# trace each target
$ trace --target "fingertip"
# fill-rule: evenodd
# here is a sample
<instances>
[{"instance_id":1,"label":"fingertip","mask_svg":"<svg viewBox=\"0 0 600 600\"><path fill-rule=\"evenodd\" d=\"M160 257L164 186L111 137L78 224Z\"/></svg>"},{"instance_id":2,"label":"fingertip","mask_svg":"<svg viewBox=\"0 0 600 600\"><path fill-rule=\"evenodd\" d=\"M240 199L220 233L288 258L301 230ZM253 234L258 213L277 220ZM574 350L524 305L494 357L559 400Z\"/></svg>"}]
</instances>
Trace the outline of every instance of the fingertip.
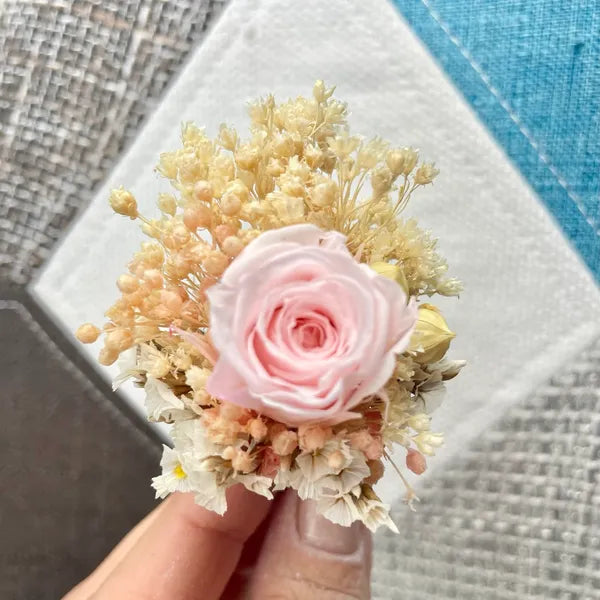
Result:
<instances>
[{"instance_id":1,"label":"fingertip","mask_svg":"<svg viewBox=\"0 0 600 600\"><path fill-rule=\"evenodd\" d=\"M335 525L316 512L316 503L301 501L294 491L288 490L272 516L271 526L264 543L251 587L250 598L285 597L284 593L308 599L343 598L369 598L371 559L371 534L362 523L356 523L350 527Z\"/></svg>"},{"instance_id":2,"label":"fingertip","mask_svg":"<svg viewBox=\"0 0 600 600\"><path fill-rule=\"evenodd\" d=\"M189 527L204 530L210 530L221 533L234 540L242 543L252 534L269 512L271 503L268 499L249 491L243 485L239 484L226 489L227 509L222 516L195 503L193 494L187 493L174 493L166 502L170 503L168 510L172 515L185 521Z\"/></svg>"}]
</instances>

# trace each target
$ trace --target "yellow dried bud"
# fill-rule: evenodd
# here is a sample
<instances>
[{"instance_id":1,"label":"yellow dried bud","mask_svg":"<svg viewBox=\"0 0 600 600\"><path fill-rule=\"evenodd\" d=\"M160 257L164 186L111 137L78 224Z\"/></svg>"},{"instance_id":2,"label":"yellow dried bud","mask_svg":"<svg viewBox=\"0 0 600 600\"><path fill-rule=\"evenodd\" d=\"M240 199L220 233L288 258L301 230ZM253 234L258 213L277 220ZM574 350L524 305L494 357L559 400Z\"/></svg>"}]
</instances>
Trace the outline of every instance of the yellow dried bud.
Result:
<instances>
[{"instance_id":1,"label":"yellow dried bud","mask_svg":"<svg viewBox=\"0 0 600 600\"><path fill-rule=\"evenodd\" d=\"M105 347L118 353L119 353L127 349L133 345L133 335L131 331L127 329L117 328L107 333L105 337Z\"/></svg>"},{"instance_id":2,"label":"yellow dried bud","mask_svg":"<svg viewBox=\"0 0 600 600\"><path fill-rule=\"evenodd\" d=\"M221 275L227 267L229 263L229 258L224 254L218 251L214 251L209 254L204 260L202 264L207 273L212 276L217 277Z\"/></svg>"},{"instance_id":3,"label":"yellow dried bud","mask_svg":"<svg viewBox=\"0 0 600 600\"><path fill-rule=\"evenodd\" d=\"M317 80L313 87L313 96L319 103L323 102L327 99L326 92L325 83L321 80Z\"/></svg>"},{"instance_id":4,"label":"yellow dried bud","mask_svg":"<svg viewBox=\"0 0 600 600\"><path fill-rule=\"evenodd\" d=\"M114 212L131 218L132 219L136 219L138 215L136 201L132 194L121 186L120 188L111 190L109 201L110 205Z\"/></svg>"},{"instance_id":5,"label":"yellow dried bud","mask_svg":"<svg viewBox=\"0 0 600 600\"><path fill-rule=\"evenodd\" d=\"M453 338L455 337L455 333L450 330L445 320L438 309L432 305L428 304L421 304L418 310L418 317L414 333L411 339L409 350L416 352L416 360L421 363L432 363L441 360L447 351Z\"/></svg>"},{"instance_id":6,"label":"yellow dried bud","mask_svg":"<svg viewBox=\"0 0 600 600\"><path fill-rule=\"evenodd\" d=\"M160 211L166 214L173 216L175 215L177 209L177 205L176 200L171 194L160 193L157 203Z\"/></svg>"},{"instance_id":7,"label":"yellow dried bud","mask_svg":"<svg viewBox=\"0 0 600 600\"><path fill-rule=\"evenodd\" d=\"M312 169L318 169L323 162L324 154L318 146L312 145L307 145L304 150L304 157L308 166Z\"/></svg>"},{"instance_id":8,"label":"yellow dried bud","mask_svg":"<svg viewBox=\"0 0 600 600\"><path fill-rule=\"evenodd\" d=\"M256 465L256 461L249 453L242 450L237 450L231 460L233 469L236 471L243 473L247 473L251 472L255 469Z\"/></svg>"},{"instance_id":9,"label":"yellow dried bud","mask_svg":"<svg viewBox=\"0 0 600 600\"><path fill-rule=\"evenodd\" d=\"M204 205L197 206L192 206L185 208L183 215L183 221L185 225L190 231L195 231L198 227L206 228L210 226L212 214L210 208Z\"/></svg>"},{"instance_id":10,"label":"yellow dried bud","mask_svg":"<svg viewBox=\"0 0 600 600\"><path fill-rule=\"evenodd\" d=\"M161 237L162 233L160 221L156 220L149 220L148 222L144 222L141 229L143 233L149 237L152 237L157 239Z\"/></svg>"},{"instance_id":11,"label":"yellow dried bud","mask_svg":"<svg viewBox=\"0 0 600 600\"><path fill-rule=\"evenodd\" d=\"M418 160L418 152L412 148L403 148L404 158L404 163L403 174L408 175L414 168Z\"/></svg>"},{"instance_id":12,"label":"yellow dried bud","mask_svg":"<svg viewBox=\"0 0 600 600\"><path fill-rule=\"evenodd\" d=\"M236 234L236 230L232 225L228 224L221 224L216 227L213 232L213 236L217 241L221 245L226 238Z\"/></svg>"},{"instance_id":13,"label":"yellow dried bud","mask_svg":"<svg viewBox=\"0 0 600 600\"><path fill-rule=\"evenodd\" d=\"M164 258L164 252L162 248L159 244L151 242L143 242L141 245L141 257L144 263L147 267L154 268L160 267L162 265Z\"/></svg>"},{"instance_id":14,"label":"yellow dried bud","mask_svg":"<svg viewBox=\"0 0 600 600\"><path fill-rule=\"evenodd\" d=\"M234 236L228 236L221 245L223 252L228 256L232 258L236 257L240 254L244 247L243 243L238 237Z\"/></svg>"},{"instance_id":15,"label":"yellow dried bud","mask_svg":"<svg viewBox=\"0 0 600 600\"><path fill-rule=\"evenodd\" d=\"M312 188L310 192L310 200L313 205L317 207L322 208L332 205L335 201L338 191L337 185L332 180L327 182L321 183Z\"/></svg>"},{"instance_id":16,"label":"yellow dried bud","mask_svg":"<svg viewBox=\"0 0 600 600\"><path fill-rule=\"evenodd\" d=\"M172 276L173 274L179 279L185 278L192 270L194 266L189 257L182 252L172 254L165 270L168 276Z\"/></svg>"},{"instance_id":17,"label":"yellow dried bud","mask_svg":"<svg viewBox=\"0 0 600 600\"><path fill-rule=\"evenodd\" d=\"M178 315L181 310L183 302L181 297L176 291L170 290L160 290L160 300L163 305L173 314Z\"/></svg>"},{"instance_id":18,"label":"yellow dried bud","mask_svg":"<svg viewBox=\"0 0 600 600\"><path fill-rule=\"evenodd\" d=\"M259 158L259 154L257 149L249 145L246 145L241 147L236 151L235 155L235 159L238 166L242 169L247 170L251 170L255 168L258 162Z\"/></svg>"},{"instance_id":19,"label":"yellow dried bud","mask_svg":"<svg viewBox=\"0 0 600 600\"><path fill-rule=\"evenodd\" d=\"M177 248L183 246L189 242L190 238L190 233L186 226L181 222L173 227L172 234L172 238Z\"/></svg>"},{"instance_id":20,"label":"yellow dried bud","mask_svg":"<svg viewBox=\"0 0 600 600\"><path fill-rule=\"evenodd\" d=\"M266 437L268 432L268 428L262 419L257 418L250 421L248 425L248 431L251 436L258 442L263 441Z\"/></svg>"},{"instance_id":21,"label":"yellow dried bud","mask_svg":"<svg viewBox=\"0 0 600 600\"><path fill-rule=\"evenodd\" d=\"M76 338L82 343L87 344L95 342L98 338L100 334L100 329L94 325L90 323L85 323L78 328L75 333Z\"/></svg>"},{"instance_id":22,"label":"yellow dried bud","mask_svg":"<svg viewBox=\"0 0 600 600\"><path fill-rule=\"evenodd\" d=\"M298 434L299 444L302 450L312 452L322 448L325 444L333 435L331 427L316 425L300 425L298 428Z\"/></svg>"},{"instance_id":23,"label":"yellow dried bud","mask_svg":"<svg viewBox=\"0 0 600 600\"><path fill-rule=\"evenodd\" d=\"M386 163L388 167L392 173L395 177L403 173L406 161L406 155L404 151L400 149L393 149L388 152L386 156Z\"/></svg>"},{"instance_id":24,"label":"yellow dried bud","mask_svg":"<svg viewBox=\"0 0 600 600\"><path fill-rule=\"evenodd\" d=\"M280 183L282 192L287 195L297 197L303 197L305 194L305 186L299 178L295 177L288 177L284 183Z\"/></svg>"},{"instance_id":25,"label":"yellow dried bud","mask_svg":"<svg viewBox=\"0 0 600 600\"><path fill-rule=\"evenodd\" d=\"M296 448L298 444L297 441L297 434L292 431L284 430L272 436L272 448L275 453L284 456L291 454Z\"/></svg>"},{"instance_id":26,"label":"yellow dried bud","mask_svg":"<svg viewBox=\"0 0 600 600\"><path fill-rule=\"evenodd\" d=\"M232 151L234 150L237 144L238 136L236 130L232 128L227 127L224 123L220 125L218 140L222 147L227 150Z\"/></svg>"},{"instance_id":27,"label":"yellow dried bud","mask_svg":"<svg viewBox=\"0 0 600 600\"><path fill-rule=\"evenodd\" d=\"M152 289L159 289L163 287L163 277L161 272L156 269L151 269L144 271L143 278L147 285Z\"/></svg>"},{"instance_id":28,"label":"yellow dried bud","mask_svg":"<svg viewBox=\"0 0 600 600\"><path fill-rule=\"evenodd\" d=\"M213 190L211 184L206 181L202 180L195 183L193 190L194 197L198 200L203 201L208 201L212 200L213 196Z\"/></svg>"},{"instance_id":29,"label":"yellow dried bud","mask_svg":"<svg viewBox=\"0 0 600 600\"><path fill-rule=\"evenodd\" d=\"M247 202L249 195L249 191L246 185L240 179L236 179L228 184L226 188L226 194L233 194L239 198L241 202Z\"/></svg>"},{"instance_id":30,"label":"yellow dried bud","mask_svg":"<svg viewBox=\"0 0 600 600\"><path fill-rule=\"evenodd\" d=\"M190 149L178 155L177 161L178 171L178 177L181 183L192 183L201 177L203 172L203 164L198 157L195 151Z\"/></svg>"},{"instance_id":31,"label":"yellow dried bud","mask_svg":"<svg viewBox=\"0 0 600 600\"><path fill-rule=\"evenodd\" d=\"M423 455L433 456L435 453L435 448L442 446L444 441L443 434L426 431L420 433L416 436L413 439L418 449Z\"/></svg>"},{"instance_id":32,"label":"yellow dried bud","mask_svg":"<svg viewBox=\"0 0 600 600\"><path fill-rule=\"evenodd\" d=\"M200 391L204 389L211 372L207 369L199 367L194 365L189 368L185 373L186 377L186 384L190 386L194 391Z\"/></svg>"},{"instance_id":33,"label":"yellow dried bud","mask_svg":"<svg viewBox=\"0 0 600 600\"><path fill-rule=\"evenodd\" d=\"M284 163L280 160L271 157L268 164L266 169L268 174L273 177L277 177L281 175L281 174L285 172L285 167Z\"/></svg>"},{"instance_id":34,"label":"yellow dried bud","mask_svg":"<svg viewBox=\"0 0 600 600\"><path fill-rule=\"evenodd\" d=\"M226 192L228 193L224 194L220 201L221 209L225 215L230 216L235 216L240 210L242 202L239 196L235 193L231 192Z\"/></svg>"},{"instance_id":35,"label":"yellow dried bud","mask_svg":"<svg viewBox=\"0 0 600 600\"><path fill-rule=\"evenodd\" d=\"M295 150L295 146L294 142L292 138L286 135L278 134L273 141L273 149L276 156L285 158L289 157L293 155Z\"/></svg>"},{"instance_id":36,"label":"yellow dried bud","mask_svg":"<svg viewBox=\"0 0 600 600\"><path fill-rule=\"evenodd\" d=\"M430 426L430 418L427 414L423 413L418 413L410 417L407 422L410 427L416 431L425 431L429 430Z\"/></svg>"},{"instance_id":37,"label":"yellow dried bud","mask_svg":"<svg viewBox=\"0 0 600 600\"><path fill-rule=\"evenodd\" d=\"M337 471L342 468L345 463L345 457L343 453L339 450L335 450L335 451L331 453L327 459L328 466L333 469Z\"/></svg>"},{"instance_id":38,"label":"yellow dried bud","mask_svg":"<svg viewBox=\"0 0 600 600\"><path fill-rule=\"evenodd\" d=\"M419 185L426 185L432 183L433 179L439 174L439 170L434 167L436 166L432 163L422 164L417 170L414 177L414 182Z\"/></svg>"},{"instance_id":39,"label":"yellow dried bud","mask_svg":"<svg viewBox=\"0 0 600 600\"><path fill-rule=\"evenodd\" d=\"M221 457L226 460L230 460L234 457L236 453L236 449L232 446L227 446L223 451Z\"/></svg>"},{"instance_id":40,"label":"yellow dried bud","mask_svg":"<svg viewBox=\"0 0 600 600\"><path fill-rule=\"evenodd\" d=\"M98 358L98 362L104 366L108 366L112 364L117 360L119 353L115 350L105 347L101 349Z\"/></svg>"},{"instance_id":41,"label":"yellow dried bud","mask_svg":"<svg viewBox=\"0 0 600 600\"><path fill-rule=\"evenodd\" d=\"M174 355L170 357L176 369L182 371L187 371L192 365L192 358L184 347L179 347Z\"/></svg>"},{"instance_id":42,"label":"yellow dried bud","mask_svg":"<svg viewBox=\"0 0 600 600\"><path fill-rule=\"evenodd\" d=\"M271 203L279 218L288 223L300 222L304 219L305 211L304 199L300 197L289 196L281 192L274 192L267 194L265 201Z\"/></svg>"},{"instance_id":43,"label":"yellow dried bud","mask_svg":"<svg viewBox=\"0 0 600 600\"><path fill-rule=\"evenodd\" d=\"M375 197L378 197L384 194L390 190L392 184L393 178L392 172L386 167L379 167L371 173L371 183Z\"/></svg>"},{"instance_id":44,"label":"yellow dried bud","mask_svg":"<svg viewBox=\"0 0 600 600\"><path fill-rule=\"evenodd\" d=\"M121 292L127 294L135 292L139 286L139 281L133 276L129 274L122 274L117 281L117 286Z\"/></svg>"},{"instance_id":45,"label":"yellow dried bud","mask_svg":"<svg viewBox=\"0 0 600 600\"><path fill-rule=\"evenodd\" d=\"M393 264L382 261L378 261L370 264L369 266L379 274L398 283L408 297L409 294L409 287L403 269L397 264Z\"/></svg>"},{"instance_id":46,"label":"yellow dried bud","mask_svg":"<svg viewBox=\"0 0 600 600\"><path fill-rule=\"evenodd\" d=\"M323 172L330 174L336 166L337 160L335 153L330 150L324 151L323 156L321 167L320 167Z\"/></svg>"},{"instance_id":47,"label":"yellow dried bud","mask_svg":"<svg viewBox=\"0 0 600 600\"><path fill-rule=\"evenodd\" d=\"M118 301L105 312L105 316L116 324L128 326L133 319L134 315L133 309L124 301Z\"/></svg>"},{"instance_id":48,"label":"yellow dried bud","mask_svg":"<svg viewBox=\"0 0 600 600\"><path fill-rule=\"evenodd\" d=\"M161 354L152 358L147 366L148 373L153 377L159 379L164 377L168 374L171 369L171 365L168 358Z\"/></svg>"},{"instance_id":49,"label":"yellow dried bud","mask_svg":"<svg viewBox=\"0 0 600 600\"><path fill-rule=\"evenodd\" d=\"M177 164L176 157L175 153L172 152L160 153L159 164L157 170L165 177L169 179L176 179L177 175Z\"/></svg>"},{"instance_id":50,"label":"yellow dried bud","mask_svg":"<svg viewBox=\"0 0 600 600\"><path fill-rule=\"evenodd\" d=\"M136 325L133 330L135 342L138 343L148 341L154 338L159 334L159 330L156 326L152 325Z\"/></svg>"}]
</instances>

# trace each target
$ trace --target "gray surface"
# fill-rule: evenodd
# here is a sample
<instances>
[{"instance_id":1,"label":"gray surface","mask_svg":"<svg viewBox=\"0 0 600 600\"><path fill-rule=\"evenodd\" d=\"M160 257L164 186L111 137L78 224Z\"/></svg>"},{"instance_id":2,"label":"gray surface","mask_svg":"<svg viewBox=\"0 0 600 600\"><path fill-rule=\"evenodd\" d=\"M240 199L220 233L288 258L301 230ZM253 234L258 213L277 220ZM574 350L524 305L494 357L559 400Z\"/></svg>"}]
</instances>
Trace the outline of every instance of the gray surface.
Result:
<instances>
[{"instance_id":1,"label":"gray surface","mask_svg":"<svg viewBox=\"0 0 600 600\"><path fill-rule=\"evenodd\" d=\"M0 410L0 455L2 459L0 482L2 497L0 516L1 543L0 548L0 598L46 599L55 600L89 572L108 552L127 530L155 505L147 479L156 471L160 453L154 440L132 425L127 419L62 352L58 345L42 330L25 305L18 300L0 301L0 345L11 350L0 363L0 379L3 383Z\"/></svg>"},{"instance_id":2,"label":"gray surface","mask_svg":"<svg viewBox=\"0 0 600 600\"><path fill-rule=\"evenodd\" d=\"M600 598L600 339L523 404L512 409L440 475L428 481L416 514L401 506L394 507L394 518L402 535L385 534L377 538L373 592L377 599L441 600L446 599L524 600L529 599L591 600Z\"/></svg>"}]
</instances>

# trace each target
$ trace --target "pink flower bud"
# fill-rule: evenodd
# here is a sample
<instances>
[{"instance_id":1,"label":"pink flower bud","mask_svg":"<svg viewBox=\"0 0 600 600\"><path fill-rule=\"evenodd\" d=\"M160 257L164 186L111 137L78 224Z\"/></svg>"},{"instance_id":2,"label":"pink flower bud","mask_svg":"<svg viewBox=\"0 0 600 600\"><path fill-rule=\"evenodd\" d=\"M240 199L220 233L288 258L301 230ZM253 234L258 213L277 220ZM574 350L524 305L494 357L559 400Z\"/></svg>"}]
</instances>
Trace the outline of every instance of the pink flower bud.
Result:
<instances>
[{"instance_id":1,"label":"pink flower bud","mask_svg":"<svg viewBox=\"0 0 600 600\"><path fill-rule=\"evenodd\" d=\"M418 475L422 474L426 470L427 466L426 460L424 456L419 452L410 448L407 452L406 463L407 467L413 472Z\"/></svg>"},{"instance_id":2,"label":"pink flower bud","mask_svg":"<svg viewBox=\"0 0 600 600\"><path fill-rule=\"evenodd\" d=\"M270 447L266 447L263 452L261 464L259 468L259 474L268 477L274 477L279 469L281 464L281 457L273 451Z\"/></svg>"}]
</instances>

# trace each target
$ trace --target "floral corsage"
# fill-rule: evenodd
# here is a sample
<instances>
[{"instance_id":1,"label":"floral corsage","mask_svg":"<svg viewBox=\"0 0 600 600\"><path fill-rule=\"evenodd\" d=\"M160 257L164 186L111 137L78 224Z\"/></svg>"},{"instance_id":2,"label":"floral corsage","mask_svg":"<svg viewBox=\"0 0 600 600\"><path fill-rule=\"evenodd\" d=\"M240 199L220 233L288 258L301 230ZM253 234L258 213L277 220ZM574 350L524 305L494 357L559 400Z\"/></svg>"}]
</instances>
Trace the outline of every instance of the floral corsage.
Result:
<instances>
[{"instance_id":1,"label":"floral corsage","mask_svg":"<svg viewBox=\"0 0 600 600\"><path fill-rule=\"evenodd\" d=\"M198 504L222 514L227 508L225 490L236 483L270 499L277 491L292 487L302 499L315 499L320 514L345 527L358 519L373 531L381 524L398 531L374 488L389 461L407 486L407 502L417 499L397 463L419 475L444 438L430 430L430 413L439 405L445 381L457 375L465 362L445 359L453 335L437 307L418 301L422 297L459 295L460 283L446 276L447 266L436 250L436 240L401 214L414 191L432 182L438 172L432 164L422 163L413 148L393 148L379 138L367 141L348 133L345 107L320 80L314 86L312 98L300 97L278 105L271 95L250 105L251 135L246 141L224 124L214 140L192 124L183 125L181 149L162 154L156 170L172 184L173 193L159 194L157 219L140 215L134 195L122 188L111 191L110 204L116 213L141 221L143 231L152 241L144 242L116 283L122 295L107 312L103 331L88 323L77 330L77 339L88 344L105 335L98 361L107 366L119 359L122 368L114 388L129 378L145 390L148 419L171 424L172 447L164 446L162 472L152 483L161 499L173 491L192 492Z\"/></svg>"}]
</instances>

